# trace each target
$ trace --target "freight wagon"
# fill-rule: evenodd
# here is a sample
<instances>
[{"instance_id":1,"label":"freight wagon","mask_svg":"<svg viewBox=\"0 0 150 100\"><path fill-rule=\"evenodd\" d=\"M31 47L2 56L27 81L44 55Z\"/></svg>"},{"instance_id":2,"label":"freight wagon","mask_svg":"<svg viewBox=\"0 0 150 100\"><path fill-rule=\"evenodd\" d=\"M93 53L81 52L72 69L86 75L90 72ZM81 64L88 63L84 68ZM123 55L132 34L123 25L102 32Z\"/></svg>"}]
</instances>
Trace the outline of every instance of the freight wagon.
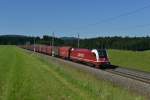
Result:
<instances>
[{"instance_id":1,"label":"freight wagon","mask_svg":"<svg viewBox=\"0 0 150 100\"><path fill-rule=\"evenodd\" d=\"M59 47L59 57L66 59L69 59L70 57L70 55L71 47Z\"/></svg>"},{"instance_id":2,"label":"freight wagon","mask_svg":"<svg viewBox=\"0 0 150 100\"><path fill-rule=\"evenodd\" d=\"M52 46L46 46L46 54L48 55L52 55Z\"/></svg>"}]
</instances>

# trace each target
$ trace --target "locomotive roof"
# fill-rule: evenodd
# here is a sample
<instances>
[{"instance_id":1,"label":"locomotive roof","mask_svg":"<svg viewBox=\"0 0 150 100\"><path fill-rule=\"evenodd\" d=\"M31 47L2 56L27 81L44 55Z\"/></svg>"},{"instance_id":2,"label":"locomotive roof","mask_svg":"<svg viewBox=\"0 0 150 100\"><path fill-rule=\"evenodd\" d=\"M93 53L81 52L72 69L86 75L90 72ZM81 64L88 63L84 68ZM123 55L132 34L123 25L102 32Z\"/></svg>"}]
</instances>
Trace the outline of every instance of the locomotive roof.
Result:
<instances>
[{"instance_id":1,"label":"locomotive roof","mask_svg":"<svg viewBox=\"0 0 150 100\"><path fill-rule=\"evenodd\" d=\"M69 46L63 46L60 48L72 48Z\"/></svg>"},{"instance_id":2,"label":"locomotive roof","mask_svg":"<svg viewBox=\"0 0 150 100\"><path fill-rule=\"evenodd\" d=\"M77 51L87 51L85 52L90 51L92 51L90 49L78 48L73 48Z\"/></svg>"}]
</instances>

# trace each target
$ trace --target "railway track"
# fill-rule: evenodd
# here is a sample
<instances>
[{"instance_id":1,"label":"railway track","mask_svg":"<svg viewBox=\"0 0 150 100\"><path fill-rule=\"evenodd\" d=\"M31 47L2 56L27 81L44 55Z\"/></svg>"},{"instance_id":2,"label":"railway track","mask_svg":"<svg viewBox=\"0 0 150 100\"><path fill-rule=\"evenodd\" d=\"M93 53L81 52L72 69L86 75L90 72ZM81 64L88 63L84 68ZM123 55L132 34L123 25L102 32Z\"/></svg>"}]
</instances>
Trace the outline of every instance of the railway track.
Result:
<instances>
[{"instance_id":1,"label":"railway track","mask_svg":"<svg viewBox=\"0 0 150 100\"><path fill-rule=\"evenodd\" d=\"M144 72L131 69L123 68L116 66L115 67L113 66L115 68L105 69L106 73L107 72L121 76L135 80L145 83L150 84L150 73L148 73ZM113 65L109 66L112 67L112 66Z\"/></svg>"},{"instance_id":2,"label":"railway track","mask_svg":"<svg viewBox=\"0 0 150 100\"><path fill-rule=\"evenodd\" d=\"M68 64L66 65L74 67L76 68L87 72L90 73L95 76L101 80L101 79L106 80L112 82L112 83L123 87L136 93L143 95L147 97L150 98L150 73L136 70L132 69L122 68L122 67L111 65L113 66L109 66L108 65L109 69L105 67L104 68L103 70L98 69L90 67L84 64L72 62L70 61L58 58L49 56L44 54L38 53L36 53L36 56L38 56L42 58L46 58L47 60L51 60L55 63L57 63L61 65L64 64ZM32 54L33 52L34 51L24 50L28 53Z\"/></svg>"},{"instance_id":3,"label":"railway track","mask_svg":"<svg viewBox=\"0 0 150 100\"><path fill-rule=\"evenodd\" d=\"M138 81L148 84L150 84L150 73L148 73L144 72L131 69L123 68L116 66L110 65L112 66L108 66L113 68L108 69L110 68L107 69L103 69L106 70L104 71L114 74L128 78Z\"/></svg>"},{"instance_id":4,"label":"railway track","mask_svg":"<svg viewBox=\"0 0 150 100\"><path fill-rule=\"evenodd\" d=\"M137 71L131 70L127 69L129 70L126 69L122 69L124 68L116 67L118 68L108 69L105 71L109 72L110 72L110 73L119 75L125 77L136 80L146 83L150 84L150 73L145 74L147 73ZM111 67L110 65L109 67Z\"/></svg>"},{"instance_id":5,"label":"railway track","mask_svg":"<svg viewBox=\"0 0 150 100\"><path fill-rule=\"evenodd\" d=\"M106 69L105 71L110 73L118 75L129 78L135 80L146 83L146 84L150 84L150 73L146 73L138 71L130 70L122 68L117 68L115 69Z\"/></svg>"}]
</instances>

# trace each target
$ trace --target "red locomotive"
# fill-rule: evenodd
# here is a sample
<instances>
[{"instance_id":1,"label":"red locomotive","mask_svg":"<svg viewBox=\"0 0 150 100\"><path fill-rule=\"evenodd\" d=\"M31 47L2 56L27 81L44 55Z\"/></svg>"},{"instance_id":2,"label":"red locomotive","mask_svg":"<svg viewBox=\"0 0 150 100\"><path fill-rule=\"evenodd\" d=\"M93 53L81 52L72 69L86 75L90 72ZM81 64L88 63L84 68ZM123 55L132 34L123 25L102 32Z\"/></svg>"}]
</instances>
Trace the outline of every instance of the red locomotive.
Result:
<instances>
[{"instance_id":1,"label":"red locomotive","mask_svg":"<svg viewBox=\"0 0 150 100\"><path fill-rule=\"evenodd\" d=\"M94 50L84 49L72 48L70 54L70 59L73 60L83 62L94 65L94 66L99 67L101 66L99 65L109 64L109 61L107 55L106 50L100 50L92 49Z\"/></svg>"},{"instance_id":2,"label":"red locomotive","mask_svg":"<svg viewBox=\"0 0 150 100\"><path fill-rule=\"evenodd\" d=\"M55 56L60 57L64 59L68 59L74 61L83 62L94 66L98 68L99 68L103 65L108 65L110 64L107 53L105 49L92 49L94 50L86 49L77 48L67 47L61 47L55 46L51 47L53 46L40 45L36 45L36 46L31 45L30 46L26 46L22 47L33 51L35 49L36 52L38 52L46 54Z\"/></svg>"}]
</instances>

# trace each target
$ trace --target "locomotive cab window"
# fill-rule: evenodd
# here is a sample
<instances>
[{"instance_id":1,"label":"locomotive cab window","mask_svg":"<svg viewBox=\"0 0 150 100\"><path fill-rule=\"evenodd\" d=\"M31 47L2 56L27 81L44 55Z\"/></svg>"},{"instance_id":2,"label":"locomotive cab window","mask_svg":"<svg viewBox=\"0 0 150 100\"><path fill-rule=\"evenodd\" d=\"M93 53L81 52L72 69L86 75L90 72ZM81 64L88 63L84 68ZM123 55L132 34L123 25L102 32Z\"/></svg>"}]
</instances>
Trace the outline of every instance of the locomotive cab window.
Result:
<instances>
[{"instance_id":1,"label":"locomotive cab window","mask_svg":"<svg viewBox=\"0 0 150 100\"><path fill-rule=\"evenodd\" d=\"M91 54L95 57L96 57L96 54L94 53Z\"/></svg>"},{"instance_id":2,"label":"locomotive cab window","mask_svg":"<svg viewBox=\"0 0 150 100\"><path fill-rule=\"evenodd\" d=\"M100 58L107 57L107 53L106 50L102 49L103 50L98 50L98 53Z\"/></svg>"}]
</instances>

